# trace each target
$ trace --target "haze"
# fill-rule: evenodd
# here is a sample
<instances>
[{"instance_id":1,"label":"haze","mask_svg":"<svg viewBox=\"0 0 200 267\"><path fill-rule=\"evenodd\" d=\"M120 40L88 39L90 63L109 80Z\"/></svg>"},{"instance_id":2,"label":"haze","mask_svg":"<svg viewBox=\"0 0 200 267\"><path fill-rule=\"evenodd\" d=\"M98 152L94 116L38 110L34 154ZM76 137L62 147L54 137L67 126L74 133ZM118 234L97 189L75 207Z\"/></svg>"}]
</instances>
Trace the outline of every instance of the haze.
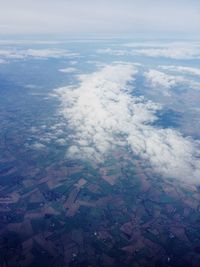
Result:
<instances>
[{"instance_id":1,"label":"haze","mask_svg":"<svg viewBox=\"0 0 200 267\"><path fill-rule=\"evenodd\" d=\"M175 35L198 37L200 30L200 2L196 0L184 1L186 0L129 0L124 1L114 0L103 0L99 1L95 0L58 0L56 1L52 0L0 0L0 34L59 34L82 35L112 35L147 34L151 35L155 34L159 36Z\"/></svg>"}]
</instances>

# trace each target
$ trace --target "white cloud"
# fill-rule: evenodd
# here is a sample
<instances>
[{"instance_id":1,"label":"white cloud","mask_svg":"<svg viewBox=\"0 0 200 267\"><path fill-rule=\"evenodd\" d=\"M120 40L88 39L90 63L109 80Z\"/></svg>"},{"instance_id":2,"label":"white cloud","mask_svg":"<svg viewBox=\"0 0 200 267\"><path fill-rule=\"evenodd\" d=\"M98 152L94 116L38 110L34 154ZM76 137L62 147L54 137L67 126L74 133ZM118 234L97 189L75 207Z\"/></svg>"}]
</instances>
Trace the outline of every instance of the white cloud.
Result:
<instances>
[{"instance_id":1,"label":"white cloud","mask_svg":"<svg viewBox=\"0 0 200 267\"><path fill-rule=\"evenodd\" d=\"M10 50L0 49L0 56L4 58L8 58L10 59L14 58L16 59L20 58L20 59L25 57L20 54L22 53L17 53L17 52L13 50L14 51Z\"/></svg>"},{"instance_id":2,"label":"white cloud","mask_svg":"<svg viewBox=\"0 0 200 267\"><path fill-rule=\"evenodd\" d=\"M161 91L164 95L169 96L170 96L170 89L178 84L186 82L185 81L185 79L183 77L177 76L168 75L168 74L161 72L157 70L152 69L144 73L144 78L145 76L146 80L150 85L152 87L157 90Z\"/></svg>"},{"instance_id":3,"label":"white cloud","mask_svg":"<svg viewBox=\"0 0 200 267\"><path fill-rule=\"evenodd\" d=\"M189 46L177 46L175 47L157 48L152 48L136 49L131 51L132 55L138 55L152 57L162 57L176 59L195 59L200 58L200 45L199 47Z\"/></svg>"},{"instance_id":4,"label":"white cloud","mask_svg":"<svg viewBox=\"0 0 200 267\"><path fill-rule=\"evenodd\" d=\"M60 72L67 73L73 73L77 71L77 69L76 68L68 67L70 68L59 69Z\"/></svg>"},{"instance_id":5,"label":"white cloud","mask_svg":"<svg viewBox=\"0 0 200 267\"><path fill-rule=\"evenodd\" d=\"M22 51L22 55L24 53L25 56L36 57L48 58L49 57L56 58L68 56L77 56L77 54L72 53L68 51L60 49L27 49L29 50Z\"/></svg>"},{"instance_id":6,"label":"white cloud","mask_svg":"<svg viewBox=\"0 0 200 267\"><path fill-rule=\"evenodd\" d=\"M58 138L56 141L56 143L62 146L62 145L66 145L66 140L63 138Z\"/></svg>"},{"instance_id":7,"label":"white cloud","mask_svg":"<svg viewBox=\"0 0 200 267\"><path fill-rule=\"evenodd\" d=\"M146 80L150 85L150 86L156 90L158 90L167 96L170 96L170 90L173 89L174 86L181 85L188 88L198 90L200 90L200 83L184 77L183 76L171 75L165 73L154 69L152 69L144 73L144 78L145 76ZM186 67L187 71L189 70ZM163 68L166 69L166 67ZM168 66L167 69L169 69Z\"/></svg>"},{"instance_id":8,"label":"white cloud","mask_svg":"<svg viewBox=\"0 0 200 267\"><path fill-rule=\"evenodd\" d=\"M146 41L148 42L139 43L141 42L129 43L123 45L128 48L126 49L110 49L112 48L99 49L98 48L97 53L106 54L117 56L137 56L158 57L162 57L174 59L193 59L200 58L200 43L196 42L164 42L166 43L161 42L155 43L157 42L150 42ZM128 49L130 48L135 48L133 49Z\"/></svg>"},{"instance_id":9,"label":"white cloud","mask_svg":"<svg viewBox=\"0 0 200 267\"><path fill-rule=\"evenodd\" d=\"M178 72L183 74L183 73L192 75L196 76L200 76L200 68L189 67L183 66L174 66L168 65L170 66L161 66L159 67L165 70L168 70Z\"/></svg>"},{"instance_id":10,"label":"white cloud","mask_svg":"<svg viewBox=\"0 0 200 267\"><path fill-rule=\"evenodd\" d=\"M31 58L51 58L70 57L77 57L78 55L77 53L73 53L67 50L59 49L31 49L23 50L9 49L11 50L5 49L0 49L0 56L5 58L12 59L22 59L30 57Z\"/></svg>"},{"instance_id":11,"label":"white cloud","mask_svg":"<svg viewBox=\"0 0 200 267\"><path fill-rule=\"evenodd\" d=\"M70 141L72 144L68 151L68 156L92 160L101 161L105 160L108 154L119 147L129 147L135 155L139 156L156 171L166 177L174 177L181 180L191 182L199 182L200 178L200 161L197 154L199 150L198 145L195 141L185 138L178 132L172 129L161 129L151 125L156 119L156 111L160 109L160 106L150 101L146 102L143 98L133 96L132 86L129 86L130 81L134 81L134 75L138 72L132 64L117 64L109 65L94 73L80 76L78 85L73 87L65 87L54 90L61 103L60 112L68 122L68 126L72 129L73 133Z\"/></svg>"},{"instance_id":12,"label":"white cloud","mask_svg":"<svg viewBox=\"0 0 200 267\"><path fill-rule=\"evenodd\" d=\"M184 80L183 78L179 76L175 76L169 75L167 74L154 69L153 69L146 72L145 71L144 75L149 82L150 82L153 87L159 87L161 86L167 88L171 88L171 87L176 85L177 83L184 82Z\"/></svg>"},{"instance_id":13,"label":"white cloud","mask_svg":"<svg viewBox=\"0 0 200 267\"><path fill-rule=\"evenodd\" d=\"M96 52L100 54L105 54L117 56L124 56L129 54L129 52L125 50L120 50L108 48L104 48L106 49L98 49Z\"/></svg>"},{"instance_id":14,"label":"white cloud","mask_svg":"<svg viewBox=\"0 0 200 267\"><path fill-rule=\"evenodd\" d=\"M32 146L31 144L31 148L38 150L44 149L46 146L44 144L37 142L35 142Z\"/></svg>"}]
</instances>

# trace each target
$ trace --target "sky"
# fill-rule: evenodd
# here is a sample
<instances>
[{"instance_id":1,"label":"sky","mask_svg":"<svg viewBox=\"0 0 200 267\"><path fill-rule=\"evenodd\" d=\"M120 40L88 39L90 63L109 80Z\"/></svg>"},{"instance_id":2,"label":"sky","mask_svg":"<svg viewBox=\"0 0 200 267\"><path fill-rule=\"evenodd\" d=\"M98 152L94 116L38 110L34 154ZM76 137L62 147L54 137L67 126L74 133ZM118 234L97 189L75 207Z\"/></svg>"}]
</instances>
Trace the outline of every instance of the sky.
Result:
<instances>
[{"instance_id":1,"label":"sky","mask_svg":"<svg viewBox=\"0 0 200 267\"><path fill-rule=\"evenodd\" d=\"M130 35L134 34L155 35L174 35L198 37L200 33L200 0L119 0L42 0L0 0L0 35L37 34L51 34L82 35L108 36L113 35Z\"/></svg>"}]
</instances>

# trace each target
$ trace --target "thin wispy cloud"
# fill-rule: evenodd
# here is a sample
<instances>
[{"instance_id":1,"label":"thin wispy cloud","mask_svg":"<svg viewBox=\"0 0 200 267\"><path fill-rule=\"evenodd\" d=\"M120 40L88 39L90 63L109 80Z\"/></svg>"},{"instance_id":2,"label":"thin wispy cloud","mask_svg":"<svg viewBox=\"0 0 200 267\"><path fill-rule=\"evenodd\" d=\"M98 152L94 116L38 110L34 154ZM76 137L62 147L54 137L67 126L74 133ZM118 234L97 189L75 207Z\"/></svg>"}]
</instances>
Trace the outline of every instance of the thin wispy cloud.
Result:
<instances>
[{"instance_id":1,"label":"thin wispy cloud","mask_svg":"<svg viewBox=\"0 0 200 267\"><path fill-rule=\"evenodd\" d=\"M60 72L67 73L73 73L77 71L77 69L72 67L68 67L68 68L59 69Z\"/></svg>"},{"instance_id":2,"label":"thin wispy cloud","mask_svg":"<svg viewBox=\"0 0 200 267\"><path fill-rule=\"evenodd\" d=\"M78 53L74 53L64 49L25 49L27 50L19 49L0 49L0 57L8 59L15 59L34 58L53 58L76 57L78 56Z\"/></svg>"}]
</instances>

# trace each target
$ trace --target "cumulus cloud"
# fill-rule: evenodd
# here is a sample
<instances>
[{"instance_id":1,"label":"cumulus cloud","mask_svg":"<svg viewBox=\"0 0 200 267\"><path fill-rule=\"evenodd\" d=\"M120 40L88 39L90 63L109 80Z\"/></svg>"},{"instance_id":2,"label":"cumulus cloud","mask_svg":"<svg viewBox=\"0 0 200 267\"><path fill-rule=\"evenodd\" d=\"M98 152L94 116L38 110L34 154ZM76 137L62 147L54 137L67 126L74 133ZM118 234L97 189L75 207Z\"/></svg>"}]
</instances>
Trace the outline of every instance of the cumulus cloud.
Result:
<instances>
[{"instance_id":1,"label":"cumulus cloud","mask_svg":"<svg viewBox=\"0 0 200 267\"><path fill-rule=\"evenodd\" d=\"M170 94L169 88L170 90L171 88L179 83L181 83L185 82L185 79L179 76L172 76L154 69L153 69L144 73L144 78L145 76L146 80L150 85L152 87L157 90L162 91L163 94L167 96L171 95Z\"/></svg>"},{"instance_id":2,"label":"cumulus cloud","mask_svg":"<svg viewBox=\"0 0 200 267\"><path fill-rule=\"evenodd\" d=\"M193 89L198 90L200 89L200 83L186 78L182 76L174 75L170 75L166 73L153 69L143 73L146 80L150 85L150 86L156 90L157 90L161 91L164 95L169 96L170 96L170 89L171 89L175 86L179 85L186 86L189 88ZM188 70L188 69L186 66L185 68Z\"/></svg>"},{"instance_id":3,"label":"cumulus cloud","mask_svg":"<svg viewBox=\"0 0 200 267\"><path fill-rule=\"evenodd\" d=\"M122 146L132 151L133 154L140 157L157 172L167 177L174 177L178 179L190 182L199 182L200 178L200 161L197 154L199 150L198 143L188 138L183 137L178 131L171 129L163 129L155 127L153 123L156 119L156 113L161 107L157 104L150 101L145 101L143 97L135 97L132 90L133 86L129 84L134 82L134 76L137 72L136 67L131 64L124 64L120 63L106 66L92 74L83 75L79 76L79 81L78 85L59 88L55 90L55 95L61 100L60 113L63 115L72 131L70 143L72 144L66 153L70 157L81 158L87 160L104 161L109 153Z\"/></svg>"},{"instance_id":4,"label":"cumulus cloud","mask_svg":"<svg viewBox=\"0 0 200 267\"><path fill-rule=\"evenodd\" d=\"M171 65L167 66L161 66L159 67L165 70L168 70L180 73L183 73L192 75L196 76L200 76L200 68L189 67L183 66L176 66Z\"/></svg>"},{"instance_id":5,"label":"cumulus cloud","mask_svg":"<svg viewBox=\"0 0 200 267\"><path fill-rule=\"evenodd\" d=\"M148 81L152 82L151 83L154 87L158 87L161 86L166 88L170 88L175 85L179 82L183 82L184 81L182 77L177 76L177 77L170 75L167 74L154 69L152 69L145 73L144 74Z\"/></svg>"},{"instance_id":6,"label":"cumulus cloud","mask_svg":"<svg viewBox=\"0 0 200 267\"><path fill-rule=\"evenodd\" d=\"M16 59L33 58L51 58L70 57L75 57L79 55L77 53L73 53L67 50L61 49L29 49L25 50L9 49L0 49L0 56L4 58L12 59Z\"/></svg>"}]
</instances>

